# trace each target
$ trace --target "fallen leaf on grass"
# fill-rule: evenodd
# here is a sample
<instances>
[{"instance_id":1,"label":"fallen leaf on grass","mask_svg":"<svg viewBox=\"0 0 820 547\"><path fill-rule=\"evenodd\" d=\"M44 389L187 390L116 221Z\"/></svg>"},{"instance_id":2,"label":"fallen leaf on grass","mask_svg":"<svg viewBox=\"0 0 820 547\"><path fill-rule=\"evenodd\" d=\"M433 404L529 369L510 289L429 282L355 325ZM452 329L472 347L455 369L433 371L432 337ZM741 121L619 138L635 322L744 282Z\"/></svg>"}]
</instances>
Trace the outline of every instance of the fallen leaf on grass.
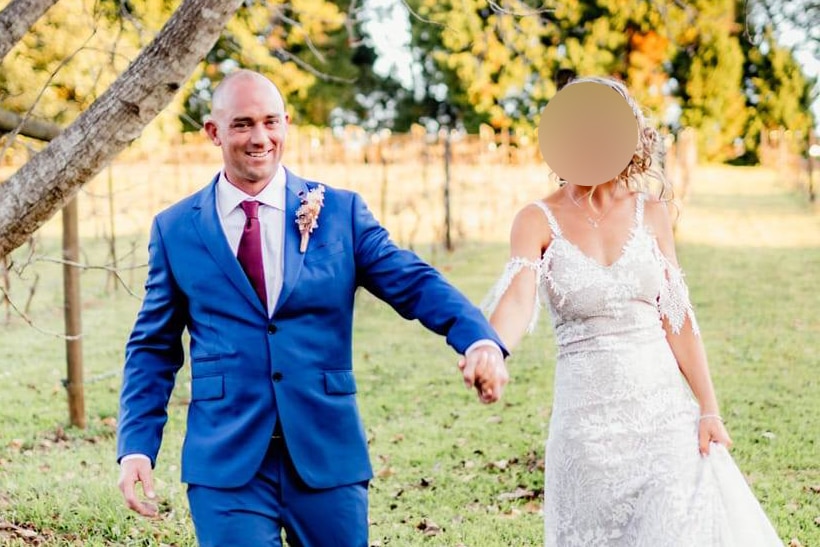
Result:
<instances>
[{"instance_id":1,"label":"fallen leaf on grass","mask_svg":"<svg viewBox=\"0 0 820 547\"><path fill-rule=\"evenodd\" d=\"M40 535L35 531L29 528L19 526L9 522L4 521L0 521L0 538L21 538L25 540L31 540L39 537Z\"/></svg>"},{"instance_id":2,"label":"fallen leaf on grass","mask_svg":"<svg viewBox=\"0 0 820 547\"><path fill-rule=\"evenodd\" d=\"M500 501L507 501L523 499L536 499L537 495L534 491L519 487L512 492L501 493L496 497Z\"/></svg>"},{"instance_id":3,"label":"fallen leaf on grass","mask_svg":"<svg viewBox=\"0 0 820 547\"><path fill-rule=\"evenodd\" d=\"M426 536L435 536L441 533L442 530L436 523L429 519L423 518L416 528L420 531Z\"/></svg>"},{"instance_id":4,"label":"fallen leaf on grass","mask_svg":"<svg viewBox=\"0 0 820 547\"><path fill-rule=\"evenodd\" d=\"M502 470L502 471L507 469L511 463L516 463L512 460L502 459L504 460L500 460L493 462L487 463L487 468L492 469Z\"/></svg>"},{"instance_id":5,"label":"fallen leaf on grass","mask_svg":"<svg viewBox=\"0 0 820 547\"><path fill-rule=\"evenodd\" d=\"M533 500L526 503L523 507L525 512L532 514L537 514L542 512L542 506L540 501Z\"/></svg>"},{"instance_id":6,"label":"fallen leaf on grass","mask_svg":"<svg viewBox=\"0 0 820 547\"><path fill-rule=\"evenodd\" d=\"M505 510L500 513L501 518L514 518L520 515L521 511L514 507Z\"/></svg>"},{"instance_id":7,"label":"fallen leaf on grass","mask_svg":"<svg viewBox=\"0 0 820 547\"><path fill-rule=\"evenodd\" d=\"M790 542L789 543L788 547L803 547L802 543L796 538L792 538Z\"/></svg>"},{"instance_id":8,"label":"fallen leaf on grass","mask_svg":"<svg viewBox=\"0 0 820 547\"><path fill-rule=\"evenodd\" d=\"M382 479L391 477L392 476L396 474L395 469L389 466L386 466L377 472L377 477Z\"/></svg>"}]
</instances>

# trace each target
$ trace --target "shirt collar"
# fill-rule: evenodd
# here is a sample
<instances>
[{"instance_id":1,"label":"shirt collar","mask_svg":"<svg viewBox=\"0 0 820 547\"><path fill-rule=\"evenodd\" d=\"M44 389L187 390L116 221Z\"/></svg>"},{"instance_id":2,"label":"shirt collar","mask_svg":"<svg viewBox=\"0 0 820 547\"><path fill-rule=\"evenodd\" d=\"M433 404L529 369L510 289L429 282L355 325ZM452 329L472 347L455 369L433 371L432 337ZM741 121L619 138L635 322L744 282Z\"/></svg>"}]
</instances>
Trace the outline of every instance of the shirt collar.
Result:
<instances>
[{"instance_id":1,"label":"shirt collar","mask_svg":"<svg viewBox=\"0 0 820 547\"><path fill-rule=\"evenodd\" d=\"M265 205L284 211L285 207L285 193L286 173L284 167L280 164L276 172L270 181L260 193L255 196L250 196L229 182L226 178L224 168L220 173L216 188L217 199L219 211L224 215L230 214L242 201L255 200Z\"/></svg>"}]
</instances>

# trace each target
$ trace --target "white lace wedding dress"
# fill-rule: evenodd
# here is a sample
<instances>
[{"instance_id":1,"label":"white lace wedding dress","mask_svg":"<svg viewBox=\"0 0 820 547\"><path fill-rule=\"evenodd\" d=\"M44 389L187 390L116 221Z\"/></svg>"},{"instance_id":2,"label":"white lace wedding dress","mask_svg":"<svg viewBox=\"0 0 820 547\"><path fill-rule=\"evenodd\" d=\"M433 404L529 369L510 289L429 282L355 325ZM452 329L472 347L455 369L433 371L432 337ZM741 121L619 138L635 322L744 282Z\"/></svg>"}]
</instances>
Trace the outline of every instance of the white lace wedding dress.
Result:
<instances>
[{"instance_id":1,"label":"white lace wedding dress","mask_svg":"<svg viewBox=\"0 0 820 547\"><path fill-rule=\"evenodd\" d=\"M558 547L783 547L782 543L726 449L713 443L709 457L699 455L697 436L699 409L678 367L660 322L666 316L674 330L682 329L687 316L696 332L697 327L682 273L665 258L643 220L643 197L638 193L634 226L620 257L609 267L598 263L565 238L546 204L536 202L547 216L554 238L539 262L513 258L485 304L492 310L514 277L524 268L536 270L538 280L536 314L541 301L549 304L558 346L553 407L546 450L545 505L545 546Z\"/></svg>"}]
</instances>

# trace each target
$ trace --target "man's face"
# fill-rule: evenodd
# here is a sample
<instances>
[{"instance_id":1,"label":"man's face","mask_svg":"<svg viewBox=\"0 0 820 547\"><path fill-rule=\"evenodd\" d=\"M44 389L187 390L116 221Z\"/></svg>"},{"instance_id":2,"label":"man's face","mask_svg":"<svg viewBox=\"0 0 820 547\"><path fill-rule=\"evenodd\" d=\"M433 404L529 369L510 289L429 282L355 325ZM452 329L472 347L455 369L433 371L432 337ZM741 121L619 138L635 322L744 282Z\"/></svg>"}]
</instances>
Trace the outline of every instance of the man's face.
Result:
<instances>
[{"instance_id":1,"label":"man's face","mask_svg":"<svg viewBox=\"0 0 820 547\"><path fill-rule=\"evenodd\" d=\"M205 124L206 131L213 142L221 147L226 175L229 181L250 195L254 195L261 191L277 170L283 155L289 119L281 96L273 84L262 77L240 77L226 83L227 87L221 90L219 96L214 98L212 117Z\"/></svg>"}]
</instances>

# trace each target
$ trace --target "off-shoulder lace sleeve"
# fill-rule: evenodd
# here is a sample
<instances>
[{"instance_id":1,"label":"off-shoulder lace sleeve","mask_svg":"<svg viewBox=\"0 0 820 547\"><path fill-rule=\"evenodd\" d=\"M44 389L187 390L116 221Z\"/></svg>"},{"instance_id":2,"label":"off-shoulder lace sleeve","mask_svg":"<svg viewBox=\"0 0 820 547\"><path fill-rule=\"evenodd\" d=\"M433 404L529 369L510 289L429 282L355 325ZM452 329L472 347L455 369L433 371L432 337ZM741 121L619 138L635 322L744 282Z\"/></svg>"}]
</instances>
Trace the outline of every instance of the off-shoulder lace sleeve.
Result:
<instances>
[{"instance_id":1,"label":"off-shoulder lace sleeve","mask_svg":"<svg viewBox=\"0 0 820 547\"><path fill-rule=\"evenodd\" d=\"M535 295L535 302L533 312L526 331L531 334L536 326L541 305L538 287L540 277L542 269L541 263L522 257L513 257L507 263L503 273L483 300L481 304L481 308L486 314L491 315L501 299L510 286L514 278L525 268L532 270L536 274Z\"/></svg>"},{"instance_id":2,"label":"off-shoulder lace sleeve","mask_svg":"<svg viewBox=\"0 0 820 547\"><path fill-rule=\"evenodd\" d=\"M688 288L685 281L683 271L668 260L665 255L658 251L659 259L663 267L664 277L658 300L658 309L661 316L667 318L673 333L679 334L688 316L690 320L692 329L695 335L700 335L699 327L696 320L693 308L690 301Z\"/></svg>"}]
</instances>

